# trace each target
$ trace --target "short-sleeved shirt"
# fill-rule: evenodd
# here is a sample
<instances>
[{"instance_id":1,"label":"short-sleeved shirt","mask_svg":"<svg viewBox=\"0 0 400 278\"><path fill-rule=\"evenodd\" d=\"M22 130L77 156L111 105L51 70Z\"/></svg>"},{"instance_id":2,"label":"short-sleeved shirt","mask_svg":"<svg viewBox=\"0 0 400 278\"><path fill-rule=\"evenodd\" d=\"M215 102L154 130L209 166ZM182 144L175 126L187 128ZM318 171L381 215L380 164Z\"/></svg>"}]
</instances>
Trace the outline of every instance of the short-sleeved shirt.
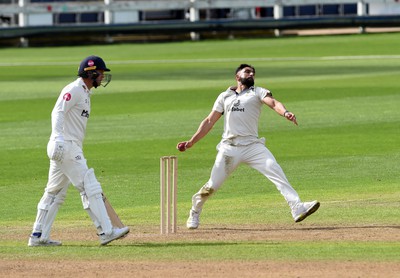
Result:
<instances>
[{"instance_id":1,"label":"short-sleeved shirt","mask_svg":"<svg viewBox=\"0 0 400 278\"><path fill-rule=\"evenodd\" d=\"M87 123L90 113L90 96L91 92L80 77L73 82L64 87L60 94L51 114L52 118L52 133L50 139L54 140L58 137L62 136L66 140L76 141L81 147L85 136Z\"/></svg>"},{"instance_id":2,"label":"short-sleeved shirt","mask_svg":"<svg viewBox=\"0 0 400 278\"><path fill-rule=\"evenodd\" d=\"M272 96L270 91L261 87L251 87L239 93L236 92L234 87L230 87L226 91L221 93L216 100L213 107L213 110L224 114L224 131L222 135L222 140L234 145L247 145L255 142L258 138L258 125L262 107L264 103L262 100L267 96Z\"/></svg>"}]
</instances>

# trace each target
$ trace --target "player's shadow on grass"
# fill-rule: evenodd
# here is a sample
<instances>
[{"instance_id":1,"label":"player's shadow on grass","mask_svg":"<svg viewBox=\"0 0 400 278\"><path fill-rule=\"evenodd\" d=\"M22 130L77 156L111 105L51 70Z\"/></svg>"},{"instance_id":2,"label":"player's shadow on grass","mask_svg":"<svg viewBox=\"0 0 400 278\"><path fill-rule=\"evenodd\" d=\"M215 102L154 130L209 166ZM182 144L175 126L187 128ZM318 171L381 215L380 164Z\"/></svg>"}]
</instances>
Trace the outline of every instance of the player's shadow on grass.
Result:
<instances>
[{"instance_id":1,"label":"player's shadow on grass","mask_svg":"<svg viewBox=\"0 0 400 278\"><path fill-rule=\"evenodd\" d=\"M223 232L224 231L247 232L258 232L281 231L288 231L311 230L316 230L314 231L322 230L320 231L327 230L332 230L355 229L374 229L385 228L400 229L400 225L365 225L361 226L331 226L309 227L296 227L290 228L286 227L278 228L259 228L261 227L253 228L239 228L241 227L235 228L220 227L212 228L205 228L202 230L206 230L215 232L219 231Z\"/></svg>"},{"instance_id":2,"label":"player's shadow on grass","mask_svg":"<svg viewBox=\"0 0 400 278\"><path fill-rule=\"evenodd\" d=\"M259 242L239 241L236 242L232 241L220 241L198 242L191 242L184 241L180 242L152 242L132 243L121 245L107 245L100 248L114 247L121 248L127 247L150 248L158 248L179 247L205 247L228 246L252 245L259 245ZM270 242L263 242L262 245L280 245L281 243L273 241Z\"/></svg>"}]
</instances>

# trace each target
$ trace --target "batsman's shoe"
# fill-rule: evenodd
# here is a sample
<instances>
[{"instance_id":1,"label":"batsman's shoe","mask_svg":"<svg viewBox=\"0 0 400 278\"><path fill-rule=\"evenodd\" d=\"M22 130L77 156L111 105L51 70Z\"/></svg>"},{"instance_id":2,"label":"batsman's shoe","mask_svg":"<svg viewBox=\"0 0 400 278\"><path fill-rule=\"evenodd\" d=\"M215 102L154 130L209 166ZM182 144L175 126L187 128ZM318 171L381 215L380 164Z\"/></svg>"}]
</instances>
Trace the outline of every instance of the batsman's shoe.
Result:
<instances>
[{"instance_id":1,"label":"batsman's shoe","mask_svg":"<svg viewBox=\"0 0 400 278\"><path fill-rule=\"evenodd\" d=\"M129 232L129 227L117 228L114 227L110 235L103 234L105 233L99 235L101 245L106 245L112 241L115 240L125 237Z\"/></svg>"},{"instance_id":2,"label":"batsman's shoe","mask_svg":"<svg viewBox=\"0 0 400 278\"><path fill-rule=\"evenodd\" d=\"M187 221L186 225L188 229L197 229L199 225L200 221L199 220L200 213L195 211L191 209L189 215L189 217Z\"/></svg>"},{"instance_id":3,"label":"batsman's shoe","mask_svg":"<svg viewBox=\"0 0 400 278\"><path fill-rule=\"evenodd\" d=\"M312 201L310 202L306 202L297 204L294 208L292 212L293 217L295 222L300 222L312 214L317 211L320 206L320 203L317 201Z\"/></svg>"},{"instance_id":4,"label":"batsman's shoe","mask_svg":"<svg viewBox=\"0 0 400 278\"><path fill-rule=\"evenodd\" d=\"M47 246L61 246L62 244L60 241L52 240L51 239L47 240L41 240L41 238L39 237L34 236L30 236L28 243L29 248L30 247Z\"/></svg>"}]
</instances>

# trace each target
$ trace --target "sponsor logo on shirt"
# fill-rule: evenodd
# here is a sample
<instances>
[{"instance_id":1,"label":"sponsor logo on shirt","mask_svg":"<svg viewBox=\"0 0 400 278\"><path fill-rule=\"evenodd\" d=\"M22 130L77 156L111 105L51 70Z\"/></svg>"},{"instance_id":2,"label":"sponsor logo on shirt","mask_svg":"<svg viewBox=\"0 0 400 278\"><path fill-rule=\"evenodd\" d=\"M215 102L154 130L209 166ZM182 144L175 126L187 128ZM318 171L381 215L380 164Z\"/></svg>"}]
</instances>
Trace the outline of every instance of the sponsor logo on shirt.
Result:
<instances>
[{"instance_id":1,"label":"sponsor logo on shirt","mask_svg":"<svg viewBox=\"0 0 400 278\"><path fill-rule=\"evenodd\" d=\"M72 97L70 93L65 93L63 97L64 100L67 101L71 100Z\"/></svg>"},{"instance_id":2,"label":"sponsor logo on shirt","mask_svg":"<svg viewBox=\"0 0 400 278\"><path fill-rule=\"evenodd\" d=\"M240 108L240 100L239 100L235 103L234 103L233 107L231 109L232 112L244 112L245 110L244 108Z\"/></svg>"},{"instance_id":3,"label":"sponsor logo on shirt","mask_svg":"<svg viewBox=\"0 0 400 278\"><path fill-rule=\"evenodd\" d=\"M85 110L83 110L81 114L81 116L88 118L89 118L89 111Z\"/></svg>"}]
</instances>

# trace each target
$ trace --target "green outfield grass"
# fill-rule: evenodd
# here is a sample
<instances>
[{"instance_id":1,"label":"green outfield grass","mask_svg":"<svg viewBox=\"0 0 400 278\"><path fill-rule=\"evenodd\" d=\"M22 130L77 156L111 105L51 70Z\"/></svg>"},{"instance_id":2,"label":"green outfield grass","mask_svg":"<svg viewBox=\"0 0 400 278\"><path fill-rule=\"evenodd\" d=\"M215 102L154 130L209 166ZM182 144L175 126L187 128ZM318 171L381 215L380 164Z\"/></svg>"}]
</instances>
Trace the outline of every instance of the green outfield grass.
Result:
<instances>
[{"instance_id":1,"label":"green outfield grass","mask_svg":"<svg viewBox=\"0 0 400 278\"><path fill-rule=\"evenodd\" d=\"M183 231L193 194L207 181L216 153L215 149L222 132L222 119L207 137L185 153L175 150L176 143L190 138L203 118L209 113L218 94L234 83L234 69L242 62L251 63L257 69L256 84L270 89L275 97L298 116L299 126L295 126L265 107L260 122L260 136L267 138L267 144L303 200L319 199L322 208L305 222L295 225L284 200L272 183L248 167L241 166L206 205L202 217L203 227L256 226L294 229L310 227L396 227L398 232L400 216L400 114L399 110L400 96L400 34L357 35L167 43L13 49L0 49L0 204L0 259L31 259L40 258L155 260L277 260L400 261L400 243L396 241L342 241L338 237L327 242L320 240L287 241L283 240L260 241L198 240L175 240L138 243L128 238L102 249L97 247L97 241L63 238L64 247L56 249L30 249L25 246L36 214L36 206L47 180L48 164L46 146L50 131L50 113L62 87L74 79L79 61L92 53L103 57L112 71L113 79L108 87L95 90L84 149L89 167L93 167L108 197L125 222L133 228L132 232L140 237L143 227L158 234L159 216L159 158L164 155L179 155L178 226ZM84 234L93 232L89 218L83 210L78 193L71 186L66 202L59 212L53 229L62 236L63 230L85 228Z\"/></svg>"}]
</instances>

